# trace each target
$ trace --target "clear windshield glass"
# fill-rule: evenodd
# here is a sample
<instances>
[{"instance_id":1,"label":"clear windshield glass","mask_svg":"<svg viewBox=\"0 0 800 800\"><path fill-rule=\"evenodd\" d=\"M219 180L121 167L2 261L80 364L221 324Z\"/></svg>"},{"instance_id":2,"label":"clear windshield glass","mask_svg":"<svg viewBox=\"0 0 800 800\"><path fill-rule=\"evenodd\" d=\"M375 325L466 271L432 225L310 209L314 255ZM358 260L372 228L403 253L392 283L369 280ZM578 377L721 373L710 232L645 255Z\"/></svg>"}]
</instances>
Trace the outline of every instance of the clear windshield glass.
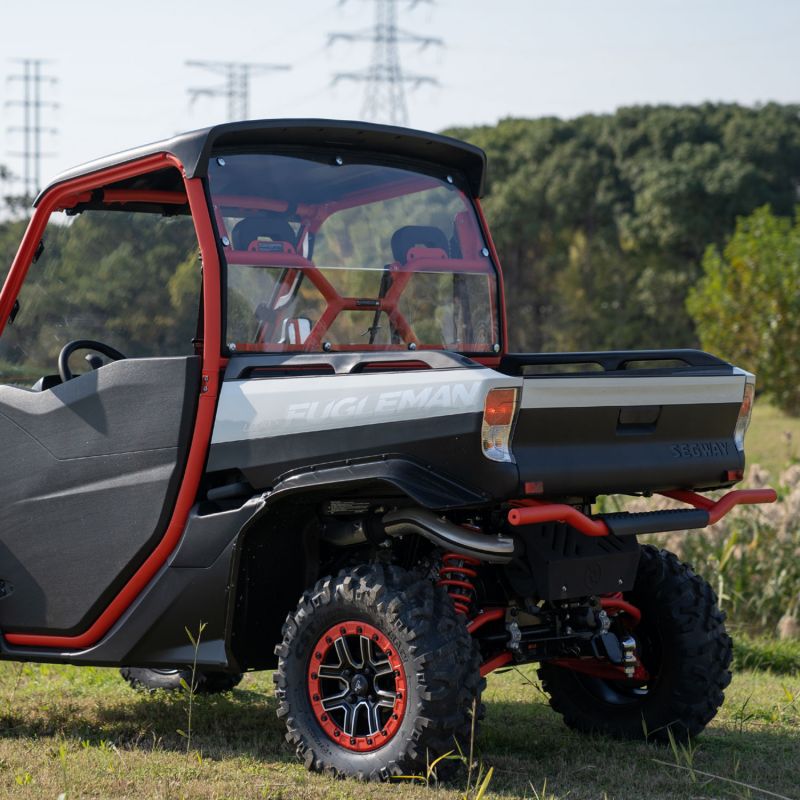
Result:
<instances>
[{"instance_id":1,"label":"clear windshield glass","mask_svg":"<svg viewBox=\"0 0 800 800\"><path fill-rule=\"evenodd\" d=\"M227 283L226 341L232 351L247 352L441 348L473 353L491 352L499 341L496 276L469 198L448 181L398 168L364 163L336 164L333 157L305 158L284 155L242 154L211 160L210 187L218 228L229 243L225 248Z\"/></svg>"}]
</instances>

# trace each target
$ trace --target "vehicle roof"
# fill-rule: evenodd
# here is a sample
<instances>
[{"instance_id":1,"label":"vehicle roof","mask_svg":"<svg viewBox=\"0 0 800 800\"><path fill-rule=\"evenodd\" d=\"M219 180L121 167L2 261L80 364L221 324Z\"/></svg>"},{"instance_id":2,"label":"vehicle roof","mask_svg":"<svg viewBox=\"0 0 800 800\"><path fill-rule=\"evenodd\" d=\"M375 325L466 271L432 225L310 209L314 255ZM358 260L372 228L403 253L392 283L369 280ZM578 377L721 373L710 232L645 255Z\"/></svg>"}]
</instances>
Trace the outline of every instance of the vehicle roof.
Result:
<instances>
[{"instance_id":1,"label":"vehicle roof","mask_svg":"<svg viewBox=\"0 0 800 800\"><path fill-rule=\"evenodd\" d=\"M471 192L478 197L483 195L486 164L486 154L478 147L446 136L405 128L356 121L313 119L273 119L226 123L177 135L173 137L94 160L61 173L36 197L35 206L52 187L69 180L165 151L173 155L184 165L187 178L204 177L211 152L229 148L257 148L283 145L336 148L342 151L357 151L388 155L398 158L426 162L462 172L467 179Z\"/></svg>"}]
</instances>

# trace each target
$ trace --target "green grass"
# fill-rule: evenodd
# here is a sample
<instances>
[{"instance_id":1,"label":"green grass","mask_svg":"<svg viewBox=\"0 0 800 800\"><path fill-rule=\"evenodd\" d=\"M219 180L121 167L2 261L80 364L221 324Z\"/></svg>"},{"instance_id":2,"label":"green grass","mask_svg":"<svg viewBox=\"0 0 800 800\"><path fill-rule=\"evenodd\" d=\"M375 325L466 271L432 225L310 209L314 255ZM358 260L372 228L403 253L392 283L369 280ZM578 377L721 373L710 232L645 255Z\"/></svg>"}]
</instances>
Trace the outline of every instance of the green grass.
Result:
<instances>
[{"instance_id":1,"label":"green grass","mask_svg":"<svg viewBox=\"0 0 800 800\"><path fill-rule=\"evenodd\" d=\"M284 743L282 724L277 720L269 673L248 675L238 689L223 696L195 698L191 753L177 731L186 727L187 697L132 692L113 670L4 663L0 665L0 797L21 798L84 798L219 798L322 798L329 800L400 798L455 800L463 796L464 775L448 786L427 789L407 783L374 786L308 774ZM761 793L698 775L702 771L748 783L786 797L800 798L796 771L800 757L800 674L778 676L765 672L741 672L735 676L722 712L700 739L690 759L695 774L675 766L676 757L669 748L618 742L571 733L547 705L531 667L492 676L485 695L487 717L477 743L481 762L495 768L487 797L500 798L682 798L761 797Z\"/></svg>"},{"instance_id":2,"label":"green grass","mask_svg":"<svg viewBox=\"0 0 800 800\"><path fill-rule=\"evenodd\" d=\"M769 637L760 637L738 636L736 640L735 657L735 667L741 669L767 669L776 674L787 675L795 675L800 674L800 640L787 640L783 641Z\"/></svg>"},{"instance_id":3,"label":"green grass","mask_svg":"<svg viewBox=\"0 0 800 800\"><path fill-rule=\"evenodd\" d=\"M791 417L759 398L755 404L751 424L746 439L745 447L748 465L758 464L768 470L776 479L789 463L800 458L800 418Z\"/></svg>"}]
</instances>

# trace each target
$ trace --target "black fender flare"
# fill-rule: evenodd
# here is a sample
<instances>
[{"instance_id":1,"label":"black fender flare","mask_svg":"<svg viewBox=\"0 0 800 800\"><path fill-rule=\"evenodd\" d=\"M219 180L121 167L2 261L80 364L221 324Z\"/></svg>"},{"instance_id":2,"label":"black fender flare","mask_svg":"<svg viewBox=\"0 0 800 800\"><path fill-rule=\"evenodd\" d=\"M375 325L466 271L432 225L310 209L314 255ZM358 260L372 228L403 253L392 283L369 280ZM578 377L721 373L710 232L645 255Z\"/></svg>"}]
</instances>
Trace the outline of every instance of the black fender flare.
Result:
<instances>
[{"instance_id":1,"label":"black fender flare","mask_svg":"<svg viewBox=\"0 0 800 800\"><path fill-rule=\"evenodd\" d=\"M378 458L321 465L292 471L280 477L268 499L273 502L284 497L301 492L315 492L329 489L346 490L373 483L389 485L401 491L417 504L431 510L439 511L482 506L492 499L485 493L466 486L417 461L401 456Z\"/></svg>"},{"instance_id":2,"label":"black fender flare","mask_svg":"<svg viewBox=\"0 0 800 800\"><path fill-rule=\"evenodd\" d=\"M436 512L484 506L492 500L486 493L465 486L414 460L403 456L327 464L289 472L279 478L272 491L253 495L237 509L203 515L197 506L191 512L183 538L170 562L173 567L208 567L233 539L237 539L237 550L243 537L282 501L297 495L323 493L333 490L344 491L370 485L384 485L394 487L405 495L415 505Z\"/></svg>"}]
</instances>

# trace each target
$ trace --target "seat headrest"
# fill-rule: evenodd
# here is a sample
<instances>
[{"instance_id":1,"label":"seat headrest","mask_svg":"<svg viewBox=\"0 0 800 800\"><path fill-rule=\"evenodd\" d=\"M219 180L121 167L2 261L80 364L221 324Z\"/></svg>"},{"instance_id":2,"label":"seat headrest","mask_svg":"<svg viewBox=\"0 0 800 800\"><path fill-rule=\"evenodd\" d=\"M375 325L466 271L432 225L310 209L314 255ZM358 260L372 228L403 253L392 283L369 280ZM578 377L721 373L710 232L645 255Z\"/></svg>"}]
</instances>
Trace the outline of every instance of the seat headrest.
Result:
<instances>
[{"instance_id":1,"label":"seat headrest","mask_svg":"<svg viewBox=\"0 0 800 800\"><path fill-rule=\"evenodd\" d=\"M284 216L275 212L268 212L240 220L231 231L231 238L234 249L239 250L247 250L249 245L260 238L267 238L273 241L287 242L294 246L296 243L294 230Z\"/></svg>"},{"instance_id":2,"label":"seat headrest","mask_svg":"<svg viewBox=\"0 0 800 800\"><path fill-rule=\"evenodd\" d=\"M447 237L441 229L431 226L404 226L396 231L391 238L391 248L394 260L402 264L406 263L410 249L417 246L433 249L441 249L446 255L449 251Z\"/></svg>"}]
</instances>

